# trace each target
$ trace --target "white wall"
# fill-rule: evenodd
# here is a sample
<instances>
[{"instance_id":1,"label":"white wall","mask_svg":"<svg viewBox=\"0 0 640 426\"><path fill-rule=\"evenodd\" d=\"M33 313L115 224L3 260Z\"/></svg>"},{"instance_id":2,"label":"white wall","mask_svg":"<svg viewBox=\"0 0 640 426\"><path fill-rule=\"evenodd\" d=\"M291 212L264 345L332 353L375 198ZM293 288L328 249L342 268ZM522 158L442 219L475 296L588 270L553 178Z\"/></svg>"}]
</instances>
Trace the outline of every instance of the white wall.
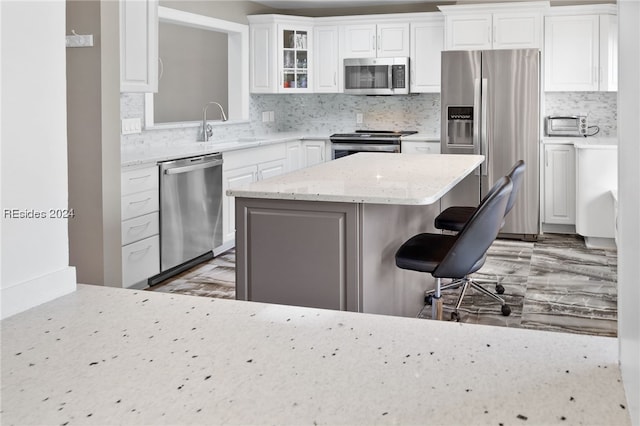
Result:
<instances>
[{"instance_id":1,"label":"white wall","mask_svg":"<svg viewBox=\"0 0 640 426\"><path fill-rule=\"evenodd\" d=\"M640 425L640 334L640 261L640 199L639 195L640 181L640 122L640 45L640 3L636 0L618 0L619 38L619 91L618 110L619 152L619 201L618 290L618 332L620 351L620 361L624 385L633 425Z\"/></svg>"},{"instance_id":2,"label":"white wall","mask_svg":"<svg viewBox=\"0 0 640 426\"><path fill-rule=\"evenodd\" d=\"M66 101L65 64L65 1L4 1L0 2L1 11L1 33L0 37L2 57L1 160L2 229L1 240L2 261L0 282L1 300L1 318L6 317L75 290L76 286L75 269L68 266L67 220L58 218L8 218L7 209L16 209L22 212L43 211L48 217L51 209L67 209Z\"/></svg>"}]
</instances>

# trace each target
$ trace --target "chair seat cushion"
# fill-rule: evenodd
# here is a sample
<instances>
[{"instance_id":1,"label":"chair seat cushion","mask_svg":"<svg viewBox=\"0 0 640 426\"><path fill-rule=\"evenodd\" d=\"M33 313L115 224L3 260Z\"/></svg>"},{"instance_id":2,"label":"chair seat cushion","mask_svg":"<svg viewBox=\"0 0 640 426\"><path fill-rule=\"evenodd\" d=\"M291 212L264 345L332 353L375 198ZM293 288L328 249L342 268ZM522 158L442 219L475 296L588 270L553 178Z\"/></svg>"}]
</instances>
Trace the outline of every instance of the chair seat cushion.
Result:
<instances>
[{"instance_id":1,"label":"chair seat cushion","mask_svg":"<svg viewBox=\"0 0 640 426\"><path fill-rule=\"evenodd\" d=\"M457 239L456 235L450 235L423 233L414 236L403 244L395 254L396 264L399 268L423 272L433 272L442 260L447 254Z\"/></svg>"},{"instance_id":2,"label":"chair seat cushion","mask_svg":"<svg viewBox=\"0 0 640 426\"><path fill-rule=\"evenodd\" d=\"M439 214L435 219L434 226L438 229L460 232L465 225L472 216L476 210L476 207L462 206L454 206L446 209Z\"/></svg>"}]
</instances>

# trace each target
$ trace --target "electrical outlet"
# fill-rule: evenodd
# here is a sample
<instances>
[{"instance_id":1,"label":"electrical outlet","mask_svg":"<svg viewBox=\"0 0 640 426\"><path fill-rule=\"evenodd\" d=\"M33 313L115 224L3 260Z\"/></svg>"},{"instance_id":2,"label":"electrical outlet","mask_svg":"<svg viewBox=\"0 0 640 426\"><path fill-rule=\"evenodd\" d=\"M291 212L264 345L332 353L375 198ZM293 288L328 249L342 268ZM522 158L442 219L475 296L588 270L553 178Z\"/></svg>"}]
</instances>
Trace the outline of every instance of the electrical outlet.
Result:
<instances>
[{"instance_id":1,"label":"electrical outlet","mask_svg":"<svg viewBox=\"0 0 640 426\"><path fill-rule=\"evenodd\" d=\"M265 123L269 121L269 111L263 111L262 114L262 122Z\"/></svg>"},{"instance_id":2,"label":"electrical outlet","mask_svg":"<svg viewBox=\"0 0 640 426\"><path fill-rule=\"evenodd\" d=\"M93 47L93 35L79 35L73 34L75 35L66 35L66 47Z\"/></svg>"},{"instance_id":3,"label":"electrical outlet","mask_svg":"<svg viewBox=\"0 0 640 426\"><path fill-rule=\"evenodd\" d=\"M275 115L274 111L269 111L269 122L274 122L275 120Z\"/></svg>"},{"instance_id":4,"label":"electrical outlet","mask_svg":"<svg viewBox=\"0 0 640 426\"><path fill-rule=\"evenodd\" d=\"M357 113L356 116L356 124L362 124L363 122L363 114L361 113Z\"/></svg>"},{"instance_id":5,"label":"electrical outlet","mask_svg":"<svg viewBox=\"0 0 640 426\"><path fill-rule=\"evenodd\" d=\"M128 119L122 119L121 124L122 129L121 130L122 135L134 134L138 134L142 132L141 125L141 118L130 118Z\"/></svg>"}]
</instances>

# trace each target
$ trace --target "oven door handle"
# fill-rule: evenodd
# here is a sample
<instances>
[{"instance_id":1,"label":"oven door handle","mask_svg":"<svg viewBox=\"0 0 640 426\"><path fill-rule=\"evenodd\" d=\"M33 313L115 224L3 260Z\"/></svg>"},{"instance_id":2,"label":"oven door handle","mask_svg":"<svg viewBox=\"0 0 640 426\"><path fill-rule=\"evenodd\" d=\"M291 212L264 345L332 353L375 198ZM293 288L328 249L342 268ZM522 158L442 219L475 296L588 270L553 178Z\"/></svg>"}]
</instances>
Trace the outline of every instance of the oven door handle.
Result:
<instances>
[{"instance_id":1,"label":"oven door handle","mask_svg":"<svg viewBox=\"0 0 640 426\"><path fill-rule=\"evenodd\" d=\"M344 144L342 143L338 144L334 143L332 146L332 151L342 150L346 150L364 152L393 152L391 153L399 152L399 145L393 144L373 145L375 144Z\"/></svg>"}]
</instances>

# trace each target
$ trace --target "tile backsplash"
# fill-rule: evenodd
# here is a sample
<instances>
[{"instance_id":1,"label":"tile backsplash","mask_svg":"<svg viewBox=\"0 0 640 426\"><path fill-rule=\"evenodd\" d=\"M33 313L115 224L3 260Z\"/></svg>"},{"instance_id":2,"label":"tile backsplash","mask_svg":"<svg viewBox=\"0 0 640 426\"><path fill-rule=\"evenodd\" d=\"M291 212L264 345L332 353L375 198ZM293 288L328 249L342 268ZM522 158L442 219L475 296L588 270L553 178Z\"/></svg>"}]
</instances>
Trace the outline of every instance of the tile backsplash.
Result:
<instances>
[{"instance_id":1,"label":"tile backsplash","mask_svg":"<svg viewBox=\"0 0 640 426\"><path fill-rule=\"evenodd\" d=\"M544 116L553 115L587 115L589 126L599 126L599 131L598 136L613 137L617 136L617 92L545 92L545 107Z\"/></svg>"},{"instance_id":2,"label":"tile backsplash","mask_svg":"<svg viewBox=\"0 0 640 426\"><path fill-rule=\"evenodd\" d=\"M429 136L438 137L440 133L440 94L417 94L406 96L359 96L339 94L303 94L281 95L277 94L251 95L250 102L249 122L214 125L212 140L227 140L243 137L280 132L298 132L313 135L328 135L338 132L349 132L359 129L384 130L416 130ZM587 113L590 125L600 126L599 136L617 136L617 92L547 92L545 96L544 115L568 115ZM195 142L198 136L198 127L185 127L169 129L144 130L141 134L121 135L122 150L142 150ZM121 95L121 118L141 118L144 122L144 94L126 93ZM262 111L275 111L275 122L262 122ZM363 123L356 123L356 114L362 114Z\"/></svg>"}]
</instances>

